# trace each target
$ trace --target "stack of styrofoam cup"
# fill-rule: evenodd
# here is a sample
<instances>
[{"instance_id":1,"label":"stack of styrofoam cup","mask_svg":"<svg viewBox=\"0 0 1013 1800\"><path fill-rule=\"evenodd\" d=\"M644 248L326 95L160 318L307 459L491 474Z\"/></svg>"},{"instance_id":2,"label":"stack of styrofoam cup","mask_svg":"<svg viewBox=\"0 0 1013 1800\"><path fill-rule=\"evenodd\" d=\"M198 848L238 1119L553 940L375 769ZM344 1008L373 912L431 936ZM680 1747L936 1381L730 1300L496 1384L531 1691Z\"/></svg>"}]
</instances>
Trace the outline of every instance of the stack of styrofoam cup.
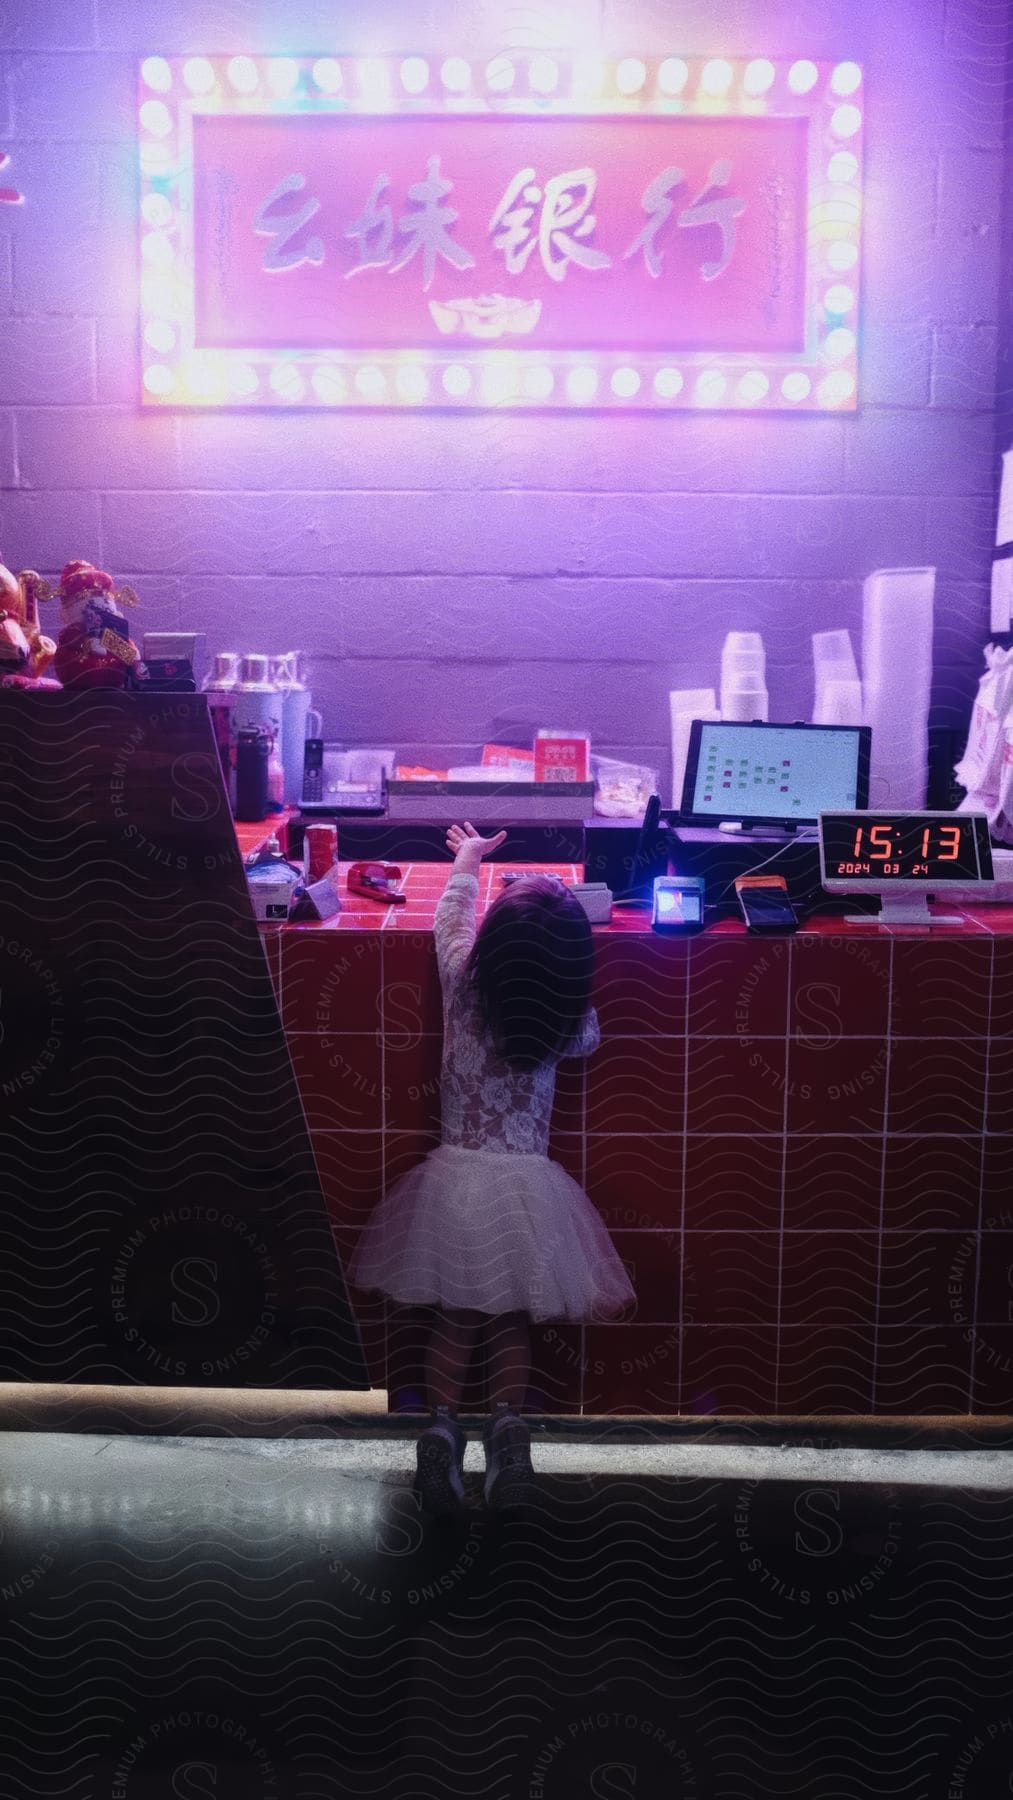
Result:
<instances>
[{"instance_id":1,"label":"stack of styrofoam cup","mask_svg":"<svg viewBox=\"0 0 1013 1800\"><path fill-rule=\"evenodd\" d=\"M770 714L766 682L765 653L762 637L758 632L733 632L727 634L722 650L721 664L720 707L722 719L739 721L766 720Z\"/></svg>"},{"instance_id":2,"label":"stack of styrofoam cup","mask_svg":"<svg viewBox=\"0 0 1013 1800\"><path fill-rule=\"evenodd\" d=\"M865 581L863 596L862 680L865 721L871 728L870 806L917 810L925 804L928 754L927 731L932 672L933 610L936 569L932 567L874 571Z\"/></svg>"},{"instance_id":3,"label":"stack of styrofoam cup","mask_svg":"<svg viewBox=\"0 0 1013 1800\"><path fill-rule=\"evenodd\" d=\"M815 694L813 722L820 724L857 725L862 722L862 691L850 636L846 629L812 634Z\"/></svg>"},{"instance_id":4,"label":"stack of styrofoam cup","mask_svg":"<svg viewBox=\"0 0 1013 1800\"><path fill-rule=\"evenodd\" d=\"M768 720L769 706L768 692L762 675L757 672L737 672L728 688L723 688L721 714L723 720L744 723Z\"/></svg>"},{"instance_id":5,"label":"stack of styrofoam cup","mask_svg":"<svg viewBox=\"0 0 1013 1800\"><path fill-rule=\"evenodd\" d=\"M715 689L674 690L670 692L673 784L672 806L675 811L681 807L691 725L694 719L717 721L721 716L715 704Z\"/></svg>"},{"instance_id":6,"label":"stack of styrofoam cup","mask_svg":"<svg viewBox=\"0 0 1013 1800\"><path fill-rule=\"evenodd\" d=\"M856 677L852 679L828 679L823 686L821 700L814 714L813 723L828 725L855 726L863 724L863 698L861 681Z\"/></svg>"}]
</instances>

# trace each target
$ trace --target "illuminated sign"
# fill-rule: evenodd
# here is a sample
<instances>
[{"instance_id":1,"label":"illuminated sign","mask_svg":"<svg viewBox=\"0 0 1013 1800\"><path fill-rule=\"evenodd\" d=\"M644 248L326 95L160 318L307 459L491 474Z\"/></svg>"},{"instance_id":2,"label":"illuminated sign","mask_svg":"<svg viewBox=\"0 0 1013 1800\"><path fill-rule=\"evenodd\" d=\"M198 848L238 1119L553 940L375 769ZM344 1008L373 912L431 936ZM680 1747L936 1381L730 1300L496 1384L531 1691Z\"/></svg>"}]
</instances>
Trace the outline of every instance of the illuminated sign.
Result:
<instances>
[{"instance_id":1,"label":"illuminated sign","mask_svg":"<svg viewBox=\"0 0 1013 1800\"><path fill-rule=\"evenodd\" d=\"M612 407L851 410L855 407L863 74L855 63L688 60L593 62L534 53L474 65L455 55L440 64L423 59L147 58L141 72L143 399L159 405Z\"/></svg>"}]
</instances>

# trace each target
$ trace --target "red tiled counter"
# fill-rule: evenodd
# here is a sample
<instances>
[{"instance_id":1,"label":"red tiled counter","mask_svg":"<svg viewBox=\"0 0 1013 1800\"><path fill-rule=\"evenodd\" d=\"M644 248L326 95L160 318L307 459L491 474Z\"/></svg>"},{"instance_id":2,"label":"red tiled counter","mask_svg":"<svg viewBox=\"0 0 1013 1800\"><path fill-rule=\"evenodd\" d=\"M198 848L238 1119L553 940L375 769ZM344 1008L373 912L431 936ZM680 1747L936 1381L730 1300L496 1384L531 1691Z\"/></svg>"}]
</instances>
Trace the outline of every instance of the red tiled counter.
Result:
<instances>
[{"instance_id":1,"label":"red tiled counter","mask_svg":"<svg viewBox=\"0 0 1013 1800\"><path fill-rule=\"evenodd\" d=\"M594 933L601 1048L587 1063L560 1067L552 1152L588 1189L631 1272L638 1304L620 1323L538 1326L531 1403L546 1410L711 1413L1002 1413L1013 1411L1013 911L983 907L955 927L877 929L818 919L792 939L757 939L731 921L684 941L651 934L643 911L621 912ZM265 929L266 944L338 1243L346 1257L383 1188L438 1142L440 998L431 926L449 864L417 864L406 870L407 905L392 909L353 899L330 925ZM421 1404L420 1348L427 1317L356 1295L375 1382L389 1386L393 1408ZM480 905L499 891L499 866L482 871Z\"/></svg>"}]
</instances>

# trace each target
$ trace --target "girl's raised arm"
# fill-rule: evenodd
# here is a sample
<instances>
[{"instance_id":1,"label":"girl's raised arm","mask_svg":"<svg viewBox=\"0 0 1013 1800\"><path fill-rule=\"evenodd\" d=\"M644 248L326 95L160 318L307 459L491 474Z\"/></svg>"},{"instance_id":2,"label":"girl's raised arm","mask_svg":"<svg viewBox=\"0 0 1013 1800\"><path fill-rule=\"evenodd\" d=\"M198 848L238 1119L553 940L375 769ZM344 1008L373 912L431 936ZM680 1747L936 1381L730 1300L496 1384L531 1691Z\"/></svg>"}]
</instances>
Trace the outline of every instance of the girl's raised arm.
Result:
<instances>
[{"instance_id":1,"label":"girl's raised arm","mask_svg":"<svg viewBox=\"0 0 1013 1800\"><path fill-rule=\"evenodd\" d=\"M439 901L434 915L434 935L441 986L446 995L459 979L476 936L476 913L479 884L477 875L455 868Z\"/></svg>"},{"instance_id":2,"label":"girl's raised arm","mask_svg":"<svg viewBox=\"0 0 1013 1800\"><path fill-rule=\"evenodd\" d=\"M476 907L478 888L477 870L484 856L499 846L506 838L506 831L487 839L481 838L469 821L462 827L455 825L448 830L447 844L455 856L454 869L436 909L434 920L434 934L441 985L446 994L460 977L476 936Z\"/></svg>"}]
</instances>

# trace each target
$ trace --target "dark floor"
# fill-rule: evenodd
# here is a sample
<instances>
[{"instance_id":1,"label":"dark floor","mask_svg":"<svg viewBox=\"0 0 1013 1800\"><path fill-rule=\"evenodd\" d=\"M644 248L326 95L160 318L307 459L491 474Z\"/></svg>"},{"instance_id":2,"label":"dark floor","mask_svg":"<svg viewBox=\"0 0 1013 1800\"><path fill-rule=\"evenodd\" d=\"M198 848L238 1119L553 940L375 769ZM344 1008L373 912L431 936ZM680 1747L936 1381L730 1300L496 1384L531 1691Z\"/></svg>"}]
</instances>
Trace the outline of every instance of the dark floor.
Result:
<instances>
[{"instance_id":1,"label":"dark floor","mask_svg":"<svg viewBox=\"0 0 1013 1800\"><path fill-rule=\"evenodd\" d=\"M2 1800L359 1800L487 1796L489 1800L867 1800L994 1800L1013 1794L1013 1451L838 1451L830 1434L794 1451L676 1446L540 1446L542 1509L529 1523L499 1521L482 1508L474 1447L474 1510L460 1527L421 1526L409 1491L412 1443L2 1434Z\"/></svg>"}]
</instances>

